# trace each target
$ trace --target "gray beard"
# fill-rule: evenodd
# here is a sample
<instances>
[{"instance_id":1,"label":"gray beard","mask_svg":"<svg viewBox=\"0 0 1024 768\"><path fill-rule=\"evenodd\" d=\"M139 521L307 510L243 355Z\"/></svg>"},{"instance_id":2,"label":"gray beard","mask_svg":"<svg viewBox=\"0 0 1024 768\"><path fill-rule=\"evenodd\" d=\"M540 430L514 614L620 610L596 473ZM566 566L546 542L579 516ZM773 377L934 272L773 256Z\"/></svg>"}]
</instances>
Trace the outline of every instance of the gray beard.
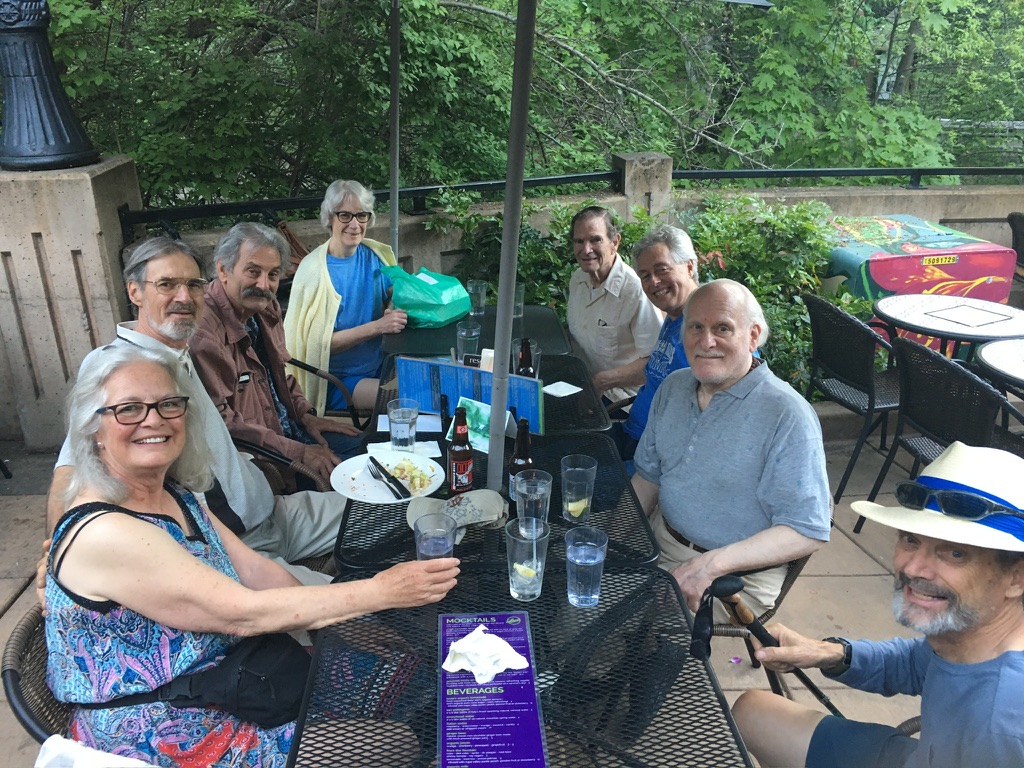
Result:
<instances>
[{"instance_id":1,"label":"gray beard","mask_svg":"<svg viewBox=\"0 0 1024 768\"><path fill-rule=\"evenodd\" d=\"M181 318L183 319L170 319L158 325L154 325L155 329L168 338L178 341L182 341L187 340L193 336L197 330L198 325L194 319Z\"/></svg>"},{"instance_id":2,"label":"gray beard","mask_svg":"<svg viewBox=\"0 0 1024 768\"><path fill-rule=\"evenodd\" d=\"M898 574L896 578L892 607L895 618L901 625L919 632L926 636L939 635L949 633L963 632L976 626L978 621L977 612L971 608L962 604L956 594L948 590L941 590L930 584L932 592L938 591L947 601L947 607L944 611L925 620L912 618L908 613L916 608L907 605L902 590L907 584L912 585L916 580L907 578L902 574Z\"/></svg>"}]
</instances>

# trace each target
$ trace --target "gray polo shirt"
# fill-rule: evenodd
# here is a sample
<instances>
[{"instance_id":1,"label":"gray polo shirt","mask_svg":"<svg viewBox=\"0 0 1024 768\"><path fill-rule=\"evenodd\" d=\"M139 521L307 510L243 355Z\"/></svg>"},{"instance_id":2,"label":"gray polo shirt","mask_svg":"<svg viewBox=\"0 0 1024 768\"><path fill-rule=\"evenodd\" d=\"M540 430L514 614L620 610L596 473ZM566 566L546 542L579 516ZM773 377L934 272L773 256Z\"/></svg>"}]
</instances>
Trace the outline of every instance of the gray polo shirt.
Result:
<instances>
[{"instance_id":1,"label":"gray polo shirt","mask_svg":"<svg viewBox=\"0 0 1024 768\"><path fill-rule=\"evenodd\" d=\"M275 500L272 490L262 472L250 461L244 459L235 447L225 424L197 375L187 350L174 349L151 337L134 330L135 322L119 323L116 344L129 343L176 357L186 370L194 391L188 393L190 407L198 407L201 411L205 434L212 458L211 468L221 487L226 501L248 531L269 518L274 508ZM91 351L82 362L80 374L98 361L105 347L100 347ZM55 466L68 466L72 465L69 442L66 438Z\"/></svg>"},{"instance_id":2,"label":"gray polo shirt","mask_svg":"<svg viewBox=\"0 0 1024 768\"><path fill-rule=\"evenodd\" d=\"M691 369L678 370L667 377L655 395L645 430L635 453L635 468L641 477L659 486L659 505L667 524L695 543L711 550L737 542L776 525L785 525L810 538L828 542L830 530L830 502L820 424L811 406L789 385L779 379L762 363L725 391L714 394L705 412L700 410L697 399L697 382Z\"/></svg>"}]
</instances>

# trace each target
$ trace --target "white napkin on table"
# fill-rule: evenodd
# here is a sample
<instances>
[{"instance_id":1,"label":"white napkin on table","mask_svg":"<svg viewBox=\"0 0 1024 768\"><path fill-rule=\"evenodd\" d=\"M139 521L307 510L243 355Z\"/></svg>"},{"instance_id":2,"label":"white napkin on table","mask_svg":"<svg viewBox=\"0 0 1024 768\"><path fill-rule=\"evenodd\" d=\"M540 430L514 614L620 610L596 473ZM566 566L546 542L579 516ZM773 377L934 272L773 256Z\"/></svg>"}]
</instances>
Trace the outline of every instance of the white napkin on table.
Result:
<instances>
[{"instance_id":1,"label":"white napkin on table","mask_svg":"<svg viewBox=\"0 0 1024 768\"><path fill-rule=\"evenodd\" d=\"M437 458L443 455L436 441L416 441L414 454L429 458ZM390 453L392 451L390 442L367 443L367 453L371 455L378 455L386 452Z\"/></svg>"},{"instance_id":2,"label":"white napkin on table","mask_svg":"<svg viewBox=\"0 0 1024 768\"><path fill-rule=\"evenodd\" d=\"M562 397L574 394L583 391L580 387L564 382L554 382L543 387L543 391L547 394L557 397Z\"/></svg>"},{"instance_id":3,"label":"white napkin on table","mask_svg":"<svg viewBox=\"0 0 1024 768\"><path fill-rule=\"evenodd\" d=\"M460 639L452 642L442 668L449 672L464 671L472 672L478 685L491 682L497 674L508 669L525 669L529 664L527 659L512 648L510 644L499 636L487 633L485 625L480 624L472 632Z\"/></svg>"}]
</instances>

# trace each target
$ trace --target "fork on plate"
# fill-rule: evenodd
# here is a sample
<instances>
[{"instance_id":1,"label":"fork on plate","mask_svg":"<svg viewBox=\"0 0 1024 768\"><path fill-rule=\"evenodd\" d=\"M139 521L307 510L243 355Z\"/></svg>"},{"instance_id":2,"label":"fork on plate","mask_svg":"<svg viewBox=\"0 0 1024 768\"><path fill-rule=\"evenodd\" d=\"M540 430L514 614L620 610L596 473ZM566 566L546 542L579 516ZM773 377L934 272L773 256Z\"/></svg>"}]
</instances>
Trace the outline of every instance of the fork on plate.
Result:
<instances>
[{"instance_id":1,"label":"fork on plate","mask_svg":"<svg viewBox=\"0 0 1024 768\"><path fill-rule=\"evenodd\" d=\"M383 475L373 462L367 461L366 467L373 478L384 484L396 499L403 499L402 495Z\"/></svg>"}]
</instances>

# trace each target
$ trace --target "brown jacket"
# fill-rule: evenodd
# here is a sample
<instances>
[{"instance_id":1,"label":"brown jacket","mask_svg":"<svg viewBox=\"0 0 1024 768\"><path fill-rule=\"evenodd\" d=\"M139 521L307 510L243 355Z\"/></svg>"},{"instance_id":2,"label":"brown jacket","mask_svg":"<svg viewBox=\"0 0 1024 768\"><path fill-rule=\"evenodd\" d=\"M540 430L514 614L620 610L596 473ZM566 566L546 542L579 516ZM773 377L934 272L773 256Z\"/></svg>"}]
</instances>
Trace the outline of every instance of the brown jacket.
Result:
<instances>
[{"instance_id":1,"label":"brown jacket","mask_svg":"<svg viewBox=\"0 0 1024 768\"><path fill-rule=\"evenodd\" d=\"M206 288L205 309L199 329L190 342L190 351L198 373L214 403L224 418L232 437L246 440L279 452L293 460L301 460L305 445L284 436L268 382L268 375L273 377L278 394L296 425L301 425L301 418L312 408L293 376L286 376L284 366L290 356L286 347L280 308L276 301L257 316L270 365L270 371L264 368L220 281L215 279Z\"/></svg>"}]
</instances>

